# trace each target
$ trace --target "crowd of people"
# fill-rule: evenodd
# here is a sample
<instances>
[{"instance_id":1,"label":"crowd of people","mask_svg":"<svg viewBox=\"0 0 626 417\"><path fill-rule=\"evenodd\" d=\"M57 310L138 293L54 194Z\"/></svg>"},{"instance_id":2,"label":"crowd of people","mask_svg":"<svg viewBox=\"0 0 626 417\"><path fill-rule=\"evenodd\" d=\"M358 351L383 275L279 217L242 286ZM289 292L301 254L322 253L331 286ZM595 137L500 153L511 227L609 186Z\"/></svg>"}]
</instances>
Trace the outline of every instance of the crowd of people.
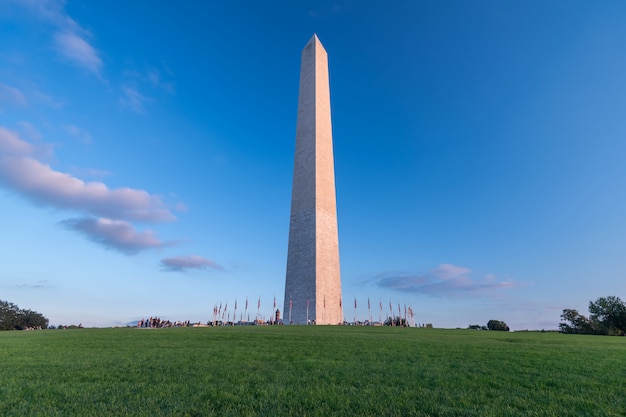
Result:
<instances>
[{"instance_id":1,"label":"crowd of people","mask_svg":"<svg viewBox=\"0 0 626 417\"><path fill-rule=\"evenodd\" d=\"M189 327L193 324L189 321L179 321L173 322L169 320L163 320L157 317L151 317L148 319L142 319L137 322L137 327L142 328L159 328L182 327Z\"/></svg>"},{"instance_id":2,"label":"crowd of people","mask_svg":"<svg viewBox=\"0 0 626 417\"><path fill-rule=\"evenodd\" d=\"M137 322L137 328L162 328L185 327L199 327L226 326L249 325L282 325L283 321L277 321L273 318L267 321L264 321L259 319L247 322L243 321L236 322L219 320L207 321L206 324L200 322L180 321L175 321L165 320L158 317L151 317L147 319L142 319Z\"/></svg>"}]
</instances>

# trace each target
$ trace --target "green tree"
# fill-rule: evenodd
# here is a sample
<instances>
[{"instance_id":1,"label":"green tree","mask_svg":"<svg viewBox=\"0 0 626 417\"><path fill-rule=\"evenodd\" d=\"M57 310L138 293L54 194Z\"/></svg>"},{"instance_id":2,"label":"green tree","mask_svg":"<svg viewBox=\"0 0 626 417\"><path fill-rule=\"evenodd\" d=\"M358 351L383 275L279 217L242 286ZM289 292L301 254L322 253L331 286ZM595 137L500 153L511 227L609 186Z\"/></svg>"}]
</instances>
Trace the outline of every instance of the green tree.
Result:
<instances>
[{"instance_id":1,"label":"green tree","mask_svg":"<svg viewBox=\"0 0 626 417\"><path fill-rule=\"evenodd\" d=\"M559 324L559 329L562 333L573 334L594 334L599 333L595 322L582 315L576 309L564 309L561 315L562 323Z\"/></svg>"},{"instance_id":2,"label":"green tree","mask_svg":"<svg viewBox=\"0 0 626 417\"><path fill-rule=\"evenodd\" d=\"M0 330L21 330L31 328L36 328L40 327L44 329L48 327L48 319L41 314L31 310L22 310L16 305L12 303L0 300Z\"/></svg>"},{"instance_id":3,"label":"green tree","mask_svg":"<svg viewBox=\"0 0 626 417\"><path fill-rule=\"evenodd\" d=\"M13 330L17 323L17 319L19 308L15 304L0 300L0 330Z\"/></svg>"},{"instance_id":4,"label":"green tree","mask_svg":"<svg viewBox=\"0 0 626 417\"><path fill-rule=\"evenodd\" d=\"M508 332L510 330L508 326L505 322L496 320L489 320L487 324L487 328L490 330L502 331L506 331Z\"/></svg>"},{"instance_id":5,"label":"green tree","mask_svg":"<svg viewBox=\"0 0 626 417\"><path fill-rule=\"evenodd\" d=\"M594 302L589 303L590 320L598 324L601 329L603 334L616 335L623 335L626 331L626 305L619 297L613 296L606 297L600 297Z\"/></svg>"}]
</instances>

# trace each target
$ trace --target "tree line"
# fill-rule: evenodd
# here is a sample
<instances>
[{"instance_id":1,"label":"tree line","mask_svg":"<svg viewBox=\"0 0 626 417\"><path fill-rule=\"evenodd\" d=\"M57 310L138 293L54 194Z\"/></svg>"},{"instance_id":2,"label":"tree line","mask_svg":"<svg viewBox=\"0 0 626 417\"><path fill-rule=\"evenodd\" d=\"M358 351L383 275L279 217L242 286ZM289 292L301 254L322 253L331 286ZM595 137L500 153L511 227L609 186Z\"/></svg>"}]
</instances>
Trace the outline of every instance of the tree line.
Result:
<instances>
[{"instance_id":1,"label":"tree line","mask_svg":"<svg viewBox=\"0 0 626 417\"><path fill-rule=\"evenodd\" d=\"M27 309L21 309L15 304L5 301L0 300L0 330L14 330L37 329L46 329L48 326L49 320L40 313Z\"/></svg>"},{"instance_id":2,"label":"tree line","mask_svg":"<svg viewBox=\"0 0 626 417\"><path fill-rule=\"evenodd\" d=\"M491 319L493 320L489 320L486 326L482 326L477 324L468 326L468 329L475 330L483 330L506 331L506 332L510 331L510 329L508 325L503 321L495 320Z\"/></svg>"},{"instance_id":3,"label":"tree line","mask_svg":"<svg viewBox=\"0 0 626 417\"><path fill-rule=\"evenodd\" d=\"M564 309L560 317L562 322L559 325L559 329L562 333L575 334L617 335L626 335L626 304L618 297L612 296L598 298L596 301L590 301L588 310L590 314L586 317L574 309Z\"/></svg>"}]
</instances>

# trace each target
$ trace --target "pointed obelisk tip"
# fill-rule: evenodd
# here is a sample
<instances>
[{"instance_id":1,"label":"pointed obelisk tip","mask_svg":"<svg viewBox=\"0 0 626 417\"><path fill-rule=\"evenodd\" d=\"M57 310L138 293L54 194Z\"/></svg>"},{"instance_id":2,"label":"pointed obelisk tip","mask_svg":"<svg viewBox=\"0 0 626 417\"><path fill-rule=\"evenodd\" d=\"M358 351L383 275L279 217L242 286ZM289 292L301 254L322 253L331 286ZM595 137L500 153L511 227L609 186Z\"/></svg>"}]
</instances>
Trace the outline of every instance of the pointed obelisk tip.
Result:
<instances>
[{"instance_id":1,"label":"pointed obelisk tip","mask_svg":"<svg viewBox=\"0 0 626 417\"><path fill-rule=\"evenodd\" d=\"M319 38L315 32L312 37L308 43L320 43L321 45L321 40L320 42Z\"/></svg>"}]
</instances>

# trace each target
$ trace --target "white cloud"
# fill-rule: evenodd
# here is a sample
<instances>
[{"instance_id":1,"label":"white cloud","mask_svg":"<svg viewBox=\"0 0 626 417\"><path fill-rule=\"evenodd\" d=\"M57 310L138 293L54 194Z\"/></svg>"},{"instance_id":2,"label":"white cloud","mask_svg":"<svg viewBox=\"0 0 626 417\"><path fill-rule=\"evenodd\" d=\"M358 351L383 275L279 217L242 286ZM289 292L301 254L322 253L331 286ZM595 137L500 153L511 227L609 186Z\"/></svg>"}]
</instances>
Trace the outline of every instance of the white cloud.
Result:
<instances>
[{"instance_id":1,"label":"white cloud","mask_svg":"<svg viewBox=\"0 0 626 417\"><path fill-rule=\"evenodd\" d=\"M157 249L173 245L173 242L164 242L158 239L153 232L149 230L138 232L129 222L104 218L80 218L78 219L69 219L60 223L68 228L83 234L93 241L111 249L114 249L126 254L131 255L147 249Z\"/></svg>"},{"instance_id":2,"label":"white cloud","mask_svg":"<svg viewBox=\"0 0 626 417\"><path fill-rule=\"evenodd\" d=\"M375 279L379 287L405 292L416 293L434 296L449 296L470 295L482 297L498 297L500 290L508 289L518 285L513 281L499 281L493 273L488 275L482 280L476 280L470 276L470 269L449 264L442 264L424 273L416 274L406 274L388 273L380 275Z\"/></svg>"},{"instance_id":3,"label":"white cloud","mask_svg":"<svg viewBox=\"0 0 626 417\"><path fill-rule=\"evenodd\" d=\"M201 270L209 268L216 269L223 269L220 265L209 259L195 255L189 255L185 256L180 256L161 259L162 268L167 271L184 272L191 269L199 269Z\"/></svg>"},{"instance_id":4,"label":"white cloud","mask_svg":"<svg viewBox=\"0 0 626 417\"><path fill-rule=\"evenodd\" d=\"M144 190L128 188L109 189L103 182L86 182L70 175L55 170L31 156L35 149L32 145L22 140L14 133L0 127L0 183L37 203L64 209L79 210L96 216L124 220L134 220L152 222L173 221L175 217L158 196L153 195Z\"/></svg>"},{"instance_id":5,"label":"white cloud","mask_svg":"<svg viewBox=\"0 0 626 417\"><path fill-rule=\"evenodd\" d=\"M102 66L102 62L97 52L85 39L73 32L63 31L65 32L57 32L54 37L55 42L58 52L69 61L79 65L96 74L99 74Z\"/></svg>"}]
</instances>

